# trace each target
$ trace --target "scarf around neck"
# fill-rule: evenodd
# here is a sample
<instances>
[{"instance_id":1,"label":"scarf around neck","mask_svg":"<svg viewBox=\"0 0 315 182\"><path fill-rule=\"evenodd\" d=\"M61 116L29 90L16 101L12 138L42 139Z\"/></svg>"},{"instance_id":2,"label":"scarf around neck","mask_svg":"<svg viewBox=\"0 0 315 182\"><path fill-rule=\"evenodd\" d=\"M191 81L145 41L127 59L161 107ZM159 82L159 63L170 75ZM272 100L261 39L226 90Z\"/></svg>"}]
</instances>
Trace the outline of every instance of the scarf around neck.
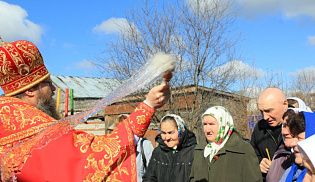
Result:
<instances>
[{"instance_id":1,"label":"scarf around neck","mask_svg":"<svg viewBox=\"0 0 315 182\"><path fill-rule=\"evenodd\" d=\"M300 168L294 163L291 168L290 172L289 172L285 182L290 182L294 181L298 182L302 182L307 171L306 172L306 168Z\"/></svg>"}]
</instances>

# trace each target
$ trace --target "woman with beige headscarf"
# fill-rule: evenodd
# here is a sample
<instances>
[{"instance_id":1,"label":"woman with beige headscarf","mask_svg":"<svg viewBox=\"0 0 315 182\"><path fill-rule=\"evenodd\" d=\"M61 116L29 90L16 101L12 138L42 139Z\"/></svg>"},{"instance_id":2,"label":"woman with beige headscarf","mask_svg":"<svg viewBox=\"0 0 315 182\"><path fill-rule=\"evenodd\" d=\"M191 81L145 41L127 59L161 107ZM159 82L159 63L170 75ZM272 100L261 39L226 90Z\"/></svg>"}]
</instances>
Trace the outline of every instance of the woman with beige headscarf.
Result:
<instances>
[{"instance_id":1,"label":"woman with beige headscarf","mask_svg":"<svg viewBox=\"0 0 315 182\"><path fill-rule=\"evenodd\" d=\"M206 111L201 118L202 120L203 130L205 138L195 147L194 158L190 180L191 181L218 181L222 182L237 181L246 181L251 182L258 181L262 181L262 177L260 172L258 160L254 151L250 144L243 140L239 134L235 129L233 119L230 113L222 106L215 106L206 110Z\"/></svg>"}]
</instances>

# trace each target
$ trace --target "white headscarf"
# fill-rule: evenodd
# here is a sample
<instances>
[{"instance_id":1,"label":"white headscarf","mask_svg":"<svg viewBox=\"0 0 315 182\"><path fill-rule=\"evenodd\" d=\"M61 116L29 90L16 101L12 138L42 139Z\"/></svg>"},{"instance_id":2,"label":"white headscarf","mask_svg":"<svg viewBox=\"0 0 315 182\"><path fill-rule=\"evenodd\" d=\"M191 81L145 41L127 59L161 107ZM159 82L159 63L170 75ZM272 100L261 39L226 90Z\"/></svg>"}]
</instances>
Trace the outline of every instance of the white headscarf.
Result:
<instances>
[{"instance_id":1,"label":"white headscarf","mask_svg":"<svg viewBox=\"0 0 315 182\"><path fill-rule=\"evenodd\" d=\"M286 98L289 99L297 101L299 106L298 108L289 108L297 112L302 112L300 111L307 112L312 112L312 110L307 106L306 105L304 101L297 97L290 97Z\"/></svg>"},{"instance_id":2,"label":"white headscarf","mask_svg":"<svg viewBox=\"0 0 315 182\"><path fill-rule=\"evenodd\" d=\"M202 119L203 121L203 117L209 115L215 118L217 121L219 125L219 129L218 133L216 137L216 141L214 142L208 142L204 150L204 156L205 158L209 156L209 158L210 162L211 162L213 158L222 147L224 147L225 143L227 142L233 131L234 127L233 119L231 115L224 107L220 106L214 106L212 107L207 109L203 115L202 114Z\"/></svg>"},{"instance_id":3,"label":"white headscarf","mask_svg":"<svg viewBox=\"0 0 315 182\"><path fill-rule=\"evenodd\" d=\"M315 134L311 136L305 139L306 140L299 141L297 145L303 157L304 158L309 159L314 167L315 165L315 155L314 151L315 145Z\"/></svg>"}]
</instances>

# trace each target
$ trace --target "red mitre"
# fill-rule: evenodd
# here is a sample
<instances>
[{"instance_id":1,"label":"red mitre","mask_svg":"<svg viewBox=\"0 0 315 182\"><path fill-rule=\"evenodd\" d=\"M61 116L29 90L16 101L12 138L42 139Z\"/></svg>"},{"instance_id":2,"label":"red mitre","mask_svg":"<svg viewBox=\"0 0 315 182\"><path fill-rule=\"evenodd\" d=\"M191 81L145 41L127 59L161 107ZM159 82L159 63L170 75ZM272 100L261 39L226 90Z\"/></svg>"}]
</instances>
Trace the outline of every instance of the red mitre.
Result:
<instances>
[{"instance_id":1,"label":"red mitre","mask_svg":"<svg viewBox=\"0 0 315 182\"><path fill-rule=\"evenodd\" d=\"M44 64L43 59L37 47L32 43L28 41L22 40L12 42L4 42L0 43L0 85L6 96L12 96L22 92L30 88L44 80L49 77L49 73L46 68Z\"/></svg>"}]
</instances>

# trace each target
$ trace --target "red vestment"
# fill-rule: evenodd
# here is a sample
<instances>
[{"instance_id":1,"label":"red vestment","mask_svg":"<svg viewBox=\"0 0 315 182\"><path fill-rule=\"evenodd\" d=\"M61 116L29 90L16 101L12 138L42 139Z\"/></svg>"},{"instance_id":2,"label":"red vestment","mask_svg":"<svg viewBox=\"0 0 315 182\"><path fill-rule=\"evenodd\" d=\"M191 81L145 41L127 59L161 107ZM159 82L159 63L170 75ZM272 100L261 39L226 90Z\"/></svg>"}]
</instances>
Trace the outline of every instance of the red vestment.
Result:
<instances>
[{"instance_id":1,"label":"red vestment","mask_svg":"<svg viewBox=\"0 0 315 182\"><path fill-rule=\"evenodd\" d=\"M3 175L7 175L10 173L17 173L17 177L18 181L56 181L60 182L67 181L71 182L76 181L132 181L136 182L137 178L136 173L134 135L143 136L150 122L151 118L155 110L141 102L129 118L118 124L117 128L110 134L102 136L96 136L82 132L71 130L45 145L39 148L40 145L31 143L36 140L36 134L44 128L47 133L46 129L48 125L56 121L49 116L19 99L8 97L0 97L0 155ZM11 146L19 146L13 149L10 153ZM57 122L57 127L49 131L54 131L59 127ZM69 125L69 123L62 123L61 128L64 124ZM20 141L24 142L21 144L16 144Z\"/></svg>"}]
</instances>

